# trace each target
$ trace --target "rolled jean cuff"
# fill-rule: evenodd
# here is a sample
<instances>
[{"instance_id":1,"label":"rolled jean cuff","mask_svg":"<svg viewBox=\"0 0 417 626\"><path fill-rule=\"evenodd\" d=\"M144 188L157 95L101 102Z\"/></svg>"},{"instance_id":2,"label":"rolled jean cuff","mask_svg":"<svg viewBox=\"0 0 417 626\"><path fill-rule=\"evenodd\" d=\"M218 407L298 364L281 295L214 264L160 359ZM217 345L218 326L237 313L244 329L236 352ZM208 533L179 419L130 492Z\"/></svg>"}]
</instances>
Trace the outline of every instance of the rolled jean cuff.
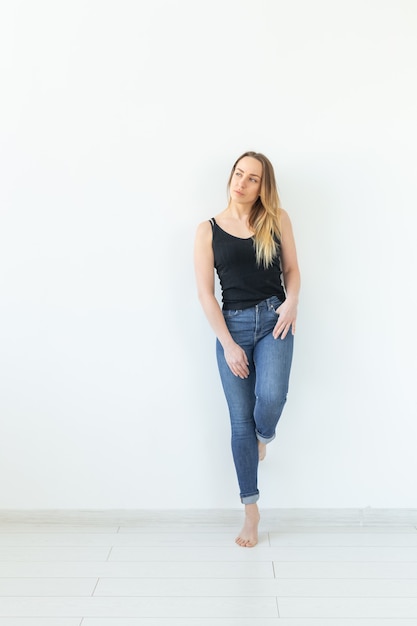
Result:
<instances>
[{"instance_id":1,"label":"rolled jean cuff","mask_svg":"<svg viewBox=\"0 0 417 626\"><path fill-rule=\"evenodd\" d=\"M272 437L266 438L262 436L256 431L256 436L259 442L263 444L267 444L274 440L276 436L275 432Z\"/></svg>"},{"instance_id":2,"label":"rolled jean cuff","mask_svg":"<svg viewBox=\"0 0 417 626\"><path fill-rule=\"evenodd\" d=\"M245 496L241 496L241 502L246 505L247 504L253 504L257 502L259 498L259 491L258 493L251 495Z\"/></svg>"}]
</instances>

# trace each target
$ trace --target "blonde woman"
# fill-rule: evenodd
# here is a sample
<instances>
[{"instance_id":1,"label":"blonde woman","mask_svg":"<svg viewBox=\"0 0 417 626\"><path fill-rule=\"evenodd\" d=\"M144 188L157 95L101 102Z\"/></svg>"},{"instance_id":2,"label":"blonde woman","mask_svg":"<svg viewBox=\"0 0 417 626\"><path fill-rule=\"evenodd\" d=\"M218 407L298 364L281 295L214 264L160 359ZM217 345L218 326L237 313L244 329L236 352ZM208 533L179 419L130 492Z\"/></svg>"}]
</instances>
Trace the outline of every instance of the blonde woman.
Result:
<instances>
[{"instance_id":1,"label":"blonde woman","mask_svg":"<svg viewBox=\"0 0 417 626\"><path fill-rule=\"evenodd\" d=\"M259 512L257 502L259 498L257 479L259 461L265 457L267 444L275 438L276 427L286 401L291 367L300 281L296 250L291 223L287 213L281 208L272 164L263 154L249 151L240 156L233 165L228 184L229 201L227 208L213 218L198 225L195 241L195 267L198 295L205 314L217 338L216 345L218 367L230 415L232 452L239 485L241 502L245 505L245 523L235 542L241 547L253 547L258 541ZM221 306L215 295L215 271L220 281L222 300Z\"/></svg>"}]
</instances>

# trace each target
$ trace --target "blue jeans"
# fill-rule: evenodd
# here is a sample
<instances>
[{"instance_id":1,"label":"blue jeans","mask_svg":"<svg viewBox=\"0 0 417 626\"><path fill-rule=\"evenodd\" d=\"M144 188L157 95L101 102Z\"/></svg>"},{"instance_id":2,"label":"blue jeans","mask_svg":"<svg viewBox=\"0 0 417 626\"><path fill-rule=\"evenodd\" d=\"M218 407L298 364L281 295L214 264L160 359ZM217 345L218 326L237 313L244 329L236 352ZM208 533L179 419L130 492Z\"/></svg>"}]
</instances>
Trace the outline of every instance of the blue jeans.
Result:
<instances>
[{"instance_id":1,"label":"blue jeans","mask_svg":"<svg viewBox=\"0 0 417 626\"><path fill-rule=\"evenodd\" d=\"M224 310L223 314L228 328L235 342L245 350L249 363L249 377L244 379L234 376L225 360L223 348L218 340L216 346L218 367L230 415L232 451L240 490L241 501L245 504L255 503L259 497L257 478L259 458L257 442L268 443L274 439L276 428L286 401L293 350L293 336L290 331L284 339L273 339L272 331L278 319L276 310L281 303L275 296L265 300L253 307L242 310Z\"/></svg>"}]
</instances>

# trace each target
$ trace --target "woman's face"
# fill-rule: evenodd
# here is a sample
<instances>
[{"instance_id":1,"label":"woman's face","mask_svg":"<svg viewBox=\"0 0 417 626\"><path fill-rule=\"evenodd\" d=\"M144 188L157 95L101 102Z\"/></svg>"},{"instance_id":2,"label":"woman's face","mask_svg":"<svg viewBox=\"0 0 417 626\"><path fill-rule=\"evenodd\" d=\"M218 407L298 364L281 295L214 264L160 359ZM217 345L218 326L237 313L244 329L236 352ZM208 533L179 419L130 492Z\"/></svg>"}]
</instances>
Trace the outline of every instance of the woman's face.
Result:
<instances>
[{"instance_id":1,"label":"woman's face","mask_svg":"<svg viewBox=\"0 0 417 626\"><path fill-rule=\"evenodd\" d=\"M260 193L262 176L262 163L253 157L246 156L239 160L232 175L230 186L230 193L231 197L235 202L253 205Z\"/></svg>"}]
</instances>

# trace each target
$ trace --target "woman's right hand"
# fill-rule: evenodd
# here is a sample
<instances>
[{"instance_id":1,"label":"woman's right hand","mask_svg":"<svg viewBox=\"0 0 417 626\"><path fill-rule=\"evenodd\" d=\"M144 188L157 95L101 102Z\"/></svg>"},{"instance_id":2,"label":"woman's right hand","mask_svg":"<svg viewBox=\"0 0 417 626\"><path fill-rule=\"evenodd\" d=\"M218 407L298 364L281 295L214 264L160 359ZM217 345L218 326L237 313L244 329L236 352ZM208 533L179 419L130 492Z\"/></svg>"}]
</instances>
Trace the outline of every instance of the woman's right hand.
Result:
<instances>
[{"instance_id":1,"label":"woman's right hand","mask_svg":"<svg viewBox=\"0 0 417 626\"><path fill-rule=\"evenodd\" d=\"M243 379L247 378L249 375L249 362L245 352L237 343L233 342L233 343L229 345L224 348L224 353L225 359L230 369L234 375Z\"/></svg>"}]
</instances>

